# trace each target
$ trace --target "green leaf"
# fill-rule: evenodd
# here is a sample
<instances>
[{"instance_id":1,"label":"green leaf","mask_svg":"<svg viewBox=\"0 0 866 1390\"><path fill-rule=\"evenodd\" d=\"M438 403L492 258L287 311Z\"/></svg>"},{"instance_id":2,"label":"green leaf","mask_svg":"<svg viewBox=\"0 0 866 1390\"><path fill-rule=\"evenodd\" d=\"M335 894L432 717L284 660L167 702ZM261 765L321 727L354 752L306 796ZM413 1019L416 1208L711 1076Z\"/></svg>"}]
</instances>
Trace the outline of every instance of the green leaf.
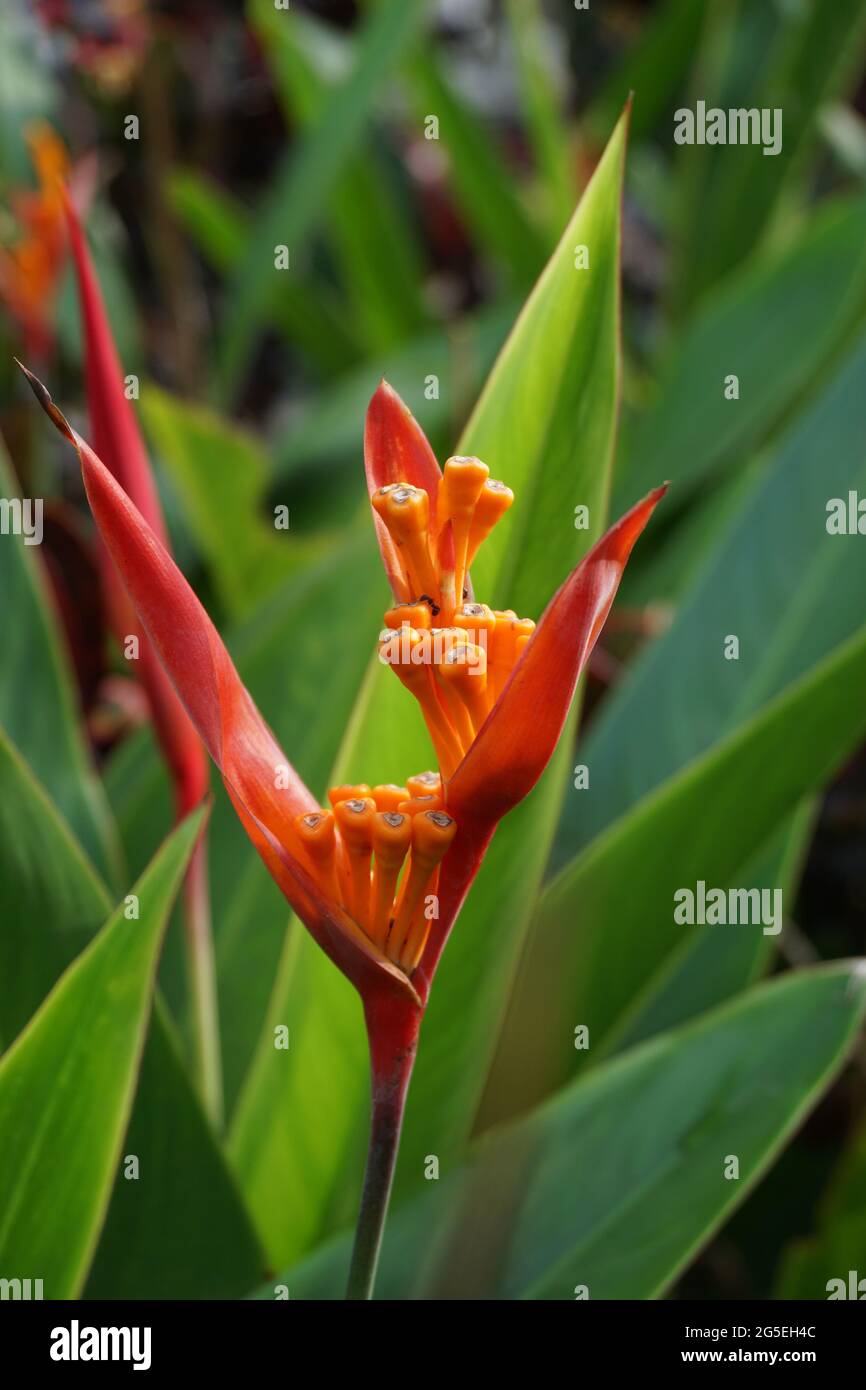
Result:
<instances>
[{"instance_id":1,"label":"green leaf","mask_svg":"<svg viewBox=\"0 0 866 1390\"><path fill-rule=\"evenodd\" d=\"M630 433L629 447L615 491L614 511L664 477L675 483L674 497L682 502L725 467L737 467L793 407L801 408L804 395L812 394L820 373L866 310L866 197L840 200L822 209L790 245L760 256L717 288L679 335L660 372L657 390ZM739 378L739 399L725 398L725 378L731 373Z\"/></svg>"},{"instance_id":2,"label":"green leaf","mask_svg":"<svg viewBox=\"0 0 866 1390\"><path fill-rule=\"evenodd\" d=\"M755 982L770 963L779 938L756 933L727 933L708 931L694 940L688 939L647 982L630 1013L628 1026L618 1038L616 1052L621 1052L652 1036L687 1021L737 995L746 986ZM739 886L781 891L783 903L793 903L815 817L813 800L805 800L737 874Z\"/></svg>"},{"instance_id":3,"label":"green leaf","mask_svg":"<svg viewBox=\"0 0 866 1390\"><path fill-rule=\"evenodd\" d=\"M799 171L816 137L818 115L825 103L835 98L856 80L866 16L861 0L838 0L832 5L777 6L740 1L739 5L714 12L721 16L722 30L707 26L707 61L719 70L717 83L708 75L706 62L695 65L694 94L706 101L707 107L748 108L782 112L781 149L767 158L762 144L682 147L683 162L691 182L691 229L680 219L681 240L686 242L681 299L688 303L745 257L768 229L793 174Z\"/></svg>"},{"instance_id":4,"label":"green leaf","mask_svg":"<svg viewBox=\"0 0 866 1390\"><path fill-rule=\"evenodd\" d=\"M346 323L346 316L332 287L310 270L302 278L283 277L278 293L272 295L263 311L295 349L300 350L320 372L329 375L346 369L358 360L361 352L358 342ZM167 186L167 197L174 213L208 265L225 276L240 262L250 233L252 217L224 189L199 170L178 168L171 172Z\"/></svg>"},{"instance_id":5,"label":"green leaf","mask_svg":"<svg viewBox=\"0 0 866 1390\"><path fill-rule=\"evenodd\" d=\"M270 471L266 453L256 438L207 409L182 401L151 385L143 392L141 404L145 425L179 493L193 535L204 556L218 594L231 618L249 611L305 561L310 560L310 545L274 528L275 513L265 514L264 497Z\"/></svg>"},{"instance_id":6,"label":"green leaf","mask_svg":"<svg viewBox=\"0 0 866 1390\"><path fill-rule=\"evenodd\" d=\"M844 1063L866 1011L862 963L844 962L812 971L797 972L757 990L680 1031L658 1038L568 1090L508 1135L493 1142L469 1189L463 1223L438 1281L459 1298L464 1268L472 1285L471 1253L503 1225L513 1233L506 1256L489 1264L483 1286L486 1297L573 1300L576 1284L588 1285L590 1298L653 1298L663 1293L756 1183ZM735 1181L724 1174L728 1154L739 1159L739 1176ZM574 1200L563 1205L563 1191L574 1193Z\"/></svg>"},{"instance_id":7,"label":"green leaf","mask_svg":"<svg viewBox=\"0 0 866 1390\"><path fill-rule=\"evenodd\" d=\"M601 141L630 95L634 94L632 139L636 142L647 136L668 113L693 60L701 30L705 8L704 0L662 0L648 13L639 37L612 66L611 73L592 102L585 119L593 138Z\"/></svg>"},{"instance_id":8,"label":"green leaf","mask_svg":"<svg viewBox=\"0 0 866 1390\"><path fill-rule=\"evenodd\" d=\"M617 364L618 207L625 143L623 118L569 227L511 333L458 449L482 456L519 494L513 512L525 512L540 524L507 525L505 543L491 537L492 560L473 571L479 595L535 614L602 527L615 423ZM368 1084L363 1028L356 998L306 936L288 947L254 1066L239 1105L230 1145L249 1204L273 1262L284 1262L353 1217L362 1165ZM535 793L500 829L456 929L431 997L405 1121L398 1184L403 1191L423 1180L419 1155L429 1153L432 1132L439 1156L461 1151L472 1120L500 1013L548 849L564 780L565 740L557 761ZM413 699L378 662L368 677L338 761L333 780L398 781L430 764L429 742ZM574 497L590 507L591 531L575 531L572 496L562 497L562 478L573 479ZM274 1052L272 1028L277 1021L291 1027L291 1051ZM592 274L575 269L573 247L578 242L590 245ZM278 1200L287 1183L307 1197L301 1209ZM321 1075L326 1064L337 1072L324 1114ZM331 1136L337 1123L339 1148Z\"/></svg>"},{"instance_id":9,"label":"green leaf","mask_svg":"<svg viewBox=\"0 0 866 1390\"><path fill-rule=\"evenodd\" d=\"M226 1164L202 1113L158 998L155 1018L142 1063L133 1115L123 1149L138 1160L138 1178L128 1179L121 1168L84 1296L89 1299L223 1299L241 1297L260 1280L265 1263L244 1208L231 1184Z\"/></svg>"},{"instance_id":10,"label":"green leaf","mask_svg":"<svg viewBox=\"0 0 866 1390\"><path fill-rule=\"evenodd\" d=\"M0 623L4 639L3 661L0 670L0 724L31 765L56 802L100 873L114 882L119 871L118 848L108 808L81 735L72 674L56 626L38 546L26 545L23 535L0 534ZM11 501L19 495L9 464L0 445L0 494Z\"/></svg>"},{"instance_id":11,"label":"green leaf","mask_svg":"<svg viewBox=\"0 0 866 1390\"><path fill-rule=\"evenodd\" d=\"M110 1296L163 1297L172 1289L178 1297L223 1297L241 1295L260 1278L264 1263L222 1153L205 1121L168 1030L165 1012L157 1002L145 1049L125 1152L137 1155L141 1169L136 1181L118 1173L88 1288ZM12 746L0 736L0 907L0 1028L7 1042L31 1017L66 966L89 941L110 910L110 898L62 818ZM183 1250L184 1257L164 1268L167 1249ZM70 1111L76 1115L74 1091Z\"/></svg>"},{"instance_id":12,"label":"green leaf","mask_svg":"<svg viewBox=\"0 0 866 1390\"><path fill-rule=\"evenodd\" d=\"M507 335L515 314L514 306L497 304L449 325L448 329L434 330L388 354L345 374L307 400L296 418L274 440L275 468L278 475L307 473L319 476L325 468L356 467L360 423L379 380L384 376L407 403L432 442L441 441L446 449L454 433L454 422L464 418ZM435 377L436 394L432 396L423 388Z\"/></svg>"},{"instance_id":13,"label":"green leaf","mask_svg":"<svg viewBox=\"0 0 866 1390\"><path fill-rule=\"evenodd\" d=\"M296 258L306 237L321 216L336 181L359 140L372 107L390 73L421 28L427 7L422 0L385 0L372 11L359 33L353 67L345 81L335 90L324 115L280 169L257 220L241 265L230 283L220 358L220 375L223 392L233 389L248 361L255 334L268 301L283 274L293 274L297 270L280 271L275 268L275 246L285 245ZM288 23L293 19L288 12L281 17Z\"/></svg>"},{"instance_id":14,"label":"green leaf","mask_svg":"<svg viewBox=\"0 0 866 1390\"><path fill-rule=\"evenodd\" d=\"M610 459L615 435L620 373L618 352L620 201L628 123L628 110L618 124L573 217L518 318L486 384L460 441L460 452L474 452L513 488L518 499L485 543L472 569L476 592L491 595L500 607L503 598L520 613L538 616L561 581L589 546L587 532L576 529L575 508L580 503L590 508L590 538L601 533L606 513ZM586 247L590 268L576 267L575 247Z\"/></svg>"},{"instance_id":15,"label":"green leaf","mask_svg":"<svg viewBox=\"0 0 866 1390\"><path fill-rule=\"evenodd\" d=\"M516 286L529 286L544 262L545 246L541 233L535 227L515 189L516 175L508 166L481 120L445 78L437 59L429 49L415 57L407 71L406 94L421 128L429 114L439 120L437 148L447 161L448 173L459 208L477 242L499 265L507 270Z\"/></svg>"},{"instance_id":16,"label":"green leaf","mask_svg":"<svg viewBox=\"0 0 866 1390\"><path fill-rule=\"evenodd\" d=\"M345 285L368 352L382 351L421 331L429 319L422 297L423 268L420 248L408 215L408 202L395 188L377 142L368 141L366 147L347 163L331 197L324 233L332 246L340 278ZM253 0L250 10L253 25L267 55L288 124L309 129L326 111L335 77L334 66L342 76L348 63L347 44L336 44L337 35L311 17L298 14L289 26L270 0ZM332 62L336 45L340 50L338 64Z\"/></svg>"},{"instance_id":17,"label":"green leaf","mask_svg":"<svg viewBox=\"0 0 866 1390\"><path fill-rule=\"evenodd\" d=\"M673 772L704 751L854 633L864 620L860 595L866 582L866 552L859 535L829 535L826 529L828 500L866 491L866 464L861 443L866 425L866 337L857 344L809 410L793 424L741 501L684 599L671 628L645 651L604 706L581 749L581 760L591 768L592 792L571 795L557 845L557 867ZM722 640L731 632L740 638L740 660L722 661Z\"/></svg>"},{"instance_id":18,"label":"green leaf","mask_svg":"<svg viewBox=\"0 0 866 1390\"><path fill-rule=\"evenodd\" d=\"M695 770L694 796L723 739L736 739L737 730L861 629L866 556L857 536L831 536L826 532L827 500L866 488L866 473L861 444L866 418L866 342L860 342L807 414L792 427L762 478L755 478L683 601L673 626L644 653L601 709L577 755L590 770L590 790L569 794L552 863L563 870L582 845L585 864L604 836L623 837L613 857L627 881L636 844L629 834L656 799L687 793L688 771ZM720 803L700 811L700 821L717 840L712 861L693 860L690 849L672 851L678 881L670 881L664 855L651 848L647 864L656 879L647 902L637 892L624 906L612 935L603 918L576 897L566 906L550 951L528 956L517 995L510 1008L485 1109L486 1121L519 1108L526 1098L518 1076L534 1095L538 998L544 997L546 1013L566 1012L583 1021L580 999L571 992L578 959L599 949L599 961L619 949L642 966L636 974L611 963L609 978L595 983L605 1018L629 1006L629 1018L616 1046L719 996L716 992L749 979L767 956L747 933L728 945L713 938L675 941L671 936L671 893L700 878L720 888L778 886L786 880L779 862L754 880L744 861L775 828L771 819L745 843L740 864L725 858L743 822L732 797L739 793L748 807L753 796L743 767L732 788L727 821ZM807 827L802 819L787 842L780 833L778 856L797 859ZM740 661L727 663L721 659L722 642L729 632L740 637ZM607 1008L616 980L634 995ZM548 919L543 901L532 934L537 943ZM566 967L554 963L555 950L565 939ZM828 460L823 470L814 469L817 456ZM778 816L793 807L778 801ZM570 911L578 927L567 926Z\"/></svg>"},{"instance_id":19,"label":"green leaf","mask_svg":"<svg viewBox=\"0 0 866 1390\"><path fill-rule=\"evenodd\" d=\"M542 194L545 199L549 224L555 233L570 215L577 192L577 165L576 152L557 87L556 76L543 8L538 0L507 0L507 13L524 118L542 183ZM626 90L603 128L602 140L615 122L630 93Z\"/></svg>"},{"instance_id":20,"label":"green leaf","mask_svg":"<svg viewBox=\"0 0 866 1390\"><path fill-rule=\"evenodd\" d=\"M4 732L0 729L0 922L0 1046L6 1046L21 1030L67 963L85 943L108 908L105 892L93 868L63 823L57 820L57 831L46 845L46 820L54 814L51 803Z\"/></svg>"},{"instance_id":21,"label":"green leaf","mask_svg":"<svg viewBox=\"0 0 866 1390\"><path fill-rule=\"evenodd\" d=\"M866 1275L866 1129L862 1124L835 1168L817 1213L814 1235L793 1243L784 1253L773 1297L779 1299L825 1299L832 1293L840 1295L838 1285L831 1290L830 1280L844 1280L845 1297L849 1297L849 1271L855 1271L855 1285ZM863 1300L862 1283L853 1296Z\"/></svg>"},{"instance_id":22,"label":"green leaf","mask_svg":"<svg viewBox=\"0 0 866 1390\"><path fill-rule=\"evenodd\" d=\"M503 1068L514 1058L509 1102L517 1110L563 1082L584 1059L594 1062L622 1039L648 979L681 947L685 935L718 932L762 933L762 926L681 926L674 920L675 892L703 880L708 888L741 885L738 872L802 796L824 784L866 732L866 709L850 695L866 677L866 627L859 632L739 727L636 804L593 841L547 888L537 911L530 950L509 1014L509 1030L498 1060ZM573 1030L578 1023L589 1027L590 1054L573 1049ZM537 1027L538 1011L543 1005L545 1027Z\"/></svg>"},{"instance_id":23,"label":"green leaf","mask_svg":"<svg viewBox=\"0 0 866 1390\"><path fill-rule=\"evenodd\" d=\"M386 1231L377 1289L377 1298L574 1299L578 1285L586 1285L590 1299L653 1299L663 1294L764 1174L846 1060L866 1010L862 962L843 962L786 975L685 1027L666 1034L601 1067L528 1116L482 1142L469 1166L446 1173L421 1196L393 1211ZM295 1300L342 1297L350 1245L343 1237L277 1277ZM728 1154L739 1158L739 1178L724 1175ZM272 1284L258 1296L273 1298Z\"/></svg>"},{"instance_id":24,"label":"green leaf","mask_svg":"<svg viewBox=\"0 0 866 1390\"><path fill-rule=\"evenodd\" d=\"M129 1114L146 1031L159 946L171 905L202 822L198 812L178 829L134 889L139 905L138 919L127 917L123 903L92 943L66 971L34 1017L0 1062L0 1123L4 1136L0 1165L0 1246L3 1268L16 1277L40 1276L48 1298L70 1298L79 1294L104 1216Z\"/></svg>"}]
</instances>

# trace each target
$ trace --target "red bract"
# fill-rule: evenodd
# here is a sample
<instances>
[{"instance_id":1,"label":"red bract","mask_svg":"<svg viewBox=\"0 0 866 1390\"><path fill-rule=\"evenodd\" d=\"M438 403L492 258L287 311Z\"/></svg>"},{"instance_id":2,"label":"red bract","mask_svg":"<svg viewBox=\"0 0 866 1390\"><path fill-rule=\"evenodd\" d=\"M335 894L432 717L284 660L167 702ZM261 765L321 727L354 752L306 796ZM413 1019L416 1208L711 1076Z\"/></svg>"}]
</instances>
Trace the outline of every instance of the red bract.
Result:
<instances>
[{"instance_id":1,"label":"red bract","mask_svg":"<svg viewBox=\"0 0 866 1390\"><path fill-rule=\"evenodd\" d=\"M63 190L63 201L79 296L84 333L86 390L90 422L96 451L166 550L169 544L158 495L138 423L124 388L124 377L87 244L74 204ZM157 736L172 777L178 817L182 817L206 796L209 781L207 763L201 743L159 660L155 656L146 635L141 632L133 606L104 547L100 545L100 567L107 614L113 631L122 648L128 636L138 636L140 679L146 693Z\"/></svg>"}]
</instances>

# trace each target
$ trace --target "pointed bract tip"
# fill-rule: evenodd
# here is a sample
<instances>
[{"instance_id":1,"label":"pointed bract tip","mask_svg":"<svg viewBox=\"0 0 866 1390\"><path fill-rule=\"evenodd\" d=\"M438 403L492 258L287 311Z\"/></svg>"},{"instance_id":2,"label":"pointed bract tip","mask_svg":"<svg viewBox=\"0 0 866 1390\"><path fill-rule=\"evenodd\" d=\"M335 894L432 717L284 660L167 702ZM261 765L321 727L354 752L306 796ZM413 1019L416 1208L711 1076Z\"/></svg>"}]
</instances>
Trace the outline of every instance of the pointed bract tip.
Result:
<instances>
[{"instance_id":1,"label":"pointed bract tip","mask_svg":"<svg viewBox=\"0 0 866 1390\"><path fill-rule=\"evenodd\" d=\"M48 390L42 382L17 358L13 359L26 378L37 401L56 427L71 443L77 447L75 434L65 417L54 402Z\"/></svg>"},{"instance_id":2,"label":"pointed bract tip","mask_svg":"<svg viewBox=\"0 0 866 1390\"><path fill-rule=\"evenodd\" d=\"M402 400L389 382L386 377L382 376L379 381L370 401L371 406L376 402L384 399L390 402L396 401L402 404Z\"/></svg>"}]
</instances>

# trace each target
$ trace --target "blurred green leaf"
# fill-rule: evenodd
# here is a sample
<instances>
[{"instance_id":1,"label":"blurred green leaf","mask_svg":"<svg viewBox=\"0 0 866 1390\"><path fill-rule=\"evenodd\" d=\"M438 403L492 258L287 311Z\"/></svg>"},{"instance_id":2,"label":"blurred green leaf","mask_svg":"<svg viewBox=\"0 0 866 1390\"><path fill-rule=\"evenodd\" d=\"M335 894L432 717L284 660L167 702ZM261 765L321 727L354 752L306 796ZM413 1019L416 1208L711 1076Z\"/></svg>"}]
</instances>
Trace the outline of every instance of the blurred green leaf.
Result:
<instances>
[{"instance_id":1,"label":"blurred green leaf","mask_svg":"<svg viewBox=\"0 0 866 1390\"><path fill-rule=\"evenodd\" d=\"M866 1263L866 1126L862 1125L835 1168L817 1214L814 1235L792 1244L784 1254L776 1286L772 1296L776 1299L826 1299L831 1292L829 1281L841 1279L845 1285L845 1297L849 1297L849 1271L855 1271L855 1282L865 1277ZM862 1284L854 1296L863 1299Z\"/></svg>"},{"instance_id":2,"label":"blurred green leaf","mask_svg":"<svg viewBox=\"0 0 866 1390\"><path fill-rule=\"evenodd\" d=\"M50 117L58 99L57 83L41 48L42 37L39 20L25 0L8 0L0 13L0 182L25 183L30 176L30 161L23 136L29 121Z\"/></svg>"},{"instance_id":3,"label":"blurred green leaf","mask_svg":"<svg viewBox=\"0 0 866 1390\"><path fill-rule=\"evenodd\" d=\"M175 833L133 890L139 905L138 917L127 916L123 903L95 939L63 975L33 1019L0 1062L0 1119L4 1136L0 1165L0 1246L4 1270L17 1277L40 1274L47 1298L74 1298L79 1294L104 1216L133 1097L137 1070L144 1043L159 945L170 907L201 824L201 814L192 815Z\"/></svg>"},{"instance_id":4,"label":"blurred green leaf","mask_svg":"<svg viewBox=\"0 0 866 1390\"><path fill-rule=\"evenodd\" d=\"M243 259L229 286L220 354L220 379L223 392L233 390L249 360L255 334L269 298L283 275L297 273L297 258L304 240L322 214L336 181L358 141L383 84L421 28L426 10L425 0L385 0L372 11L359 33L352 70L344 82L334 91L323 116L277 172L256 222ZM286 245L295 268L284 272L275 268L275 247ZM291 12L282 13L283 22L292 23Z\"/></svg>"},{"instance_id":5,"label":"blurred green leaf","mask_svg":"<svg viewBox=\"0 0 866 1390\"><path fill-rule=\"evenodd\" d=\"M102 790L94 771L79 726L80 715L67 655L59 639L46 577L39 556L39 547L26 544L24 536L13 534L0 535L0 623L4 636L4 657L0 674L0 724L43 782L100 873L114 883L120 867L115 832ZM0 494L11 502L20 494L1 444L0 444Z\"/></svg>"},{"instance_id":6,"label":"blurred green leaf","mask_svg":"<svg viewBox=\"0 0 866 1390\"><path fill-rule=\"evenodd\" d=\"M578 192L576 151L554 78L552 35L539 0L507 0L506 7L523 114L541 182L547 210L547 223L555 235L568 220ZM603 127L602 141L615 123L629 95L627 90Z\"/></svg>"},{"instance_id":7,"label":"blurred green leaf","mask_svg":"<svg viewBox=\"0 0 866 1390\"><path fill-rule=\"evenodd\" d=\"M866 312L866 199L860 197L833 202L817 213L797 239L780 251L763 254L721 285L676 338L662 367L656 392L630 433L628 450L618 476L613 510L617 511L664 476L674 481L677 499L685 500L725 465L734 467L769 434L788 411L802 408L803 397L813 395L822 371ZM725 384L730 373L739 377L739 399L725 399Z\"/></svg>"},{"instance_id":8,"label":"blurred green leaf","mask_svg":"<svg viewBox=\"0 0 866 1390\"><path fill-rule=\"evenodd\" d=\"M519 493L515 511L536 512L541 526L509 526L510 548L491 537L493 557L485 570L484 596L536 612L602 527L617 402L618 213L626 130L624 117L589 188L547 269L516 323L458 448L477 453ZM307 937L289 943L256 1060L240 1103L231 1146L245 1192L275 1263L300 1252L353 1216L361 1170L368 1082L361 1012L351 990ZM487 1066L489 1050L547 852L563 785L565 746L540 786L499 831L450 944L431 998L405 1120L398 1184L402 1190L419 1184L431 1140L443 1161L464 1144ZM378 662L371 671L346 736L333 780L399 781L430 763L429 741L413 699ZM571 498L562 496L562 478L574 478L575 499L589 504L592 530L575 531ZM272 1041L276 1021L291 1026L291 1052L276 1053ZM592 274L574 268L574 243L591 246ZM307 1194L303 1208L278 1202L287 1182ZM326 1111L321 1096L326 1065L334 1072Z\"/></svg>"},{"instance_id":9,"label":"blurred green leaf","mask_svg":"<svg viewBox=\"0 0 866 1390\"><path fill-rule=\"evenodd\" d=\"M866 421L866 339L861 339L808 410L791 424L761 476L754 479L683 600L671 629L647 648L603 706L579 753L593 771L592 793L570 796L557 844L556 865L560 865L665 778L738 724L858 629L863 621L862 593L866 584L866 551L859 535L828 535L826 528L828 499L866 493L866 464L862 444ZM729 632L740 637L740 659L721 661L722 641Z\"/></svg>"},{"instance_id":10,"label":"blurred green leaf","mask_svg":"<svg viewBox=\"0 0 866 1390\"><path fill-rule=\"evenodd\" d=\"M377 145L370 140L364 149L347 163L333 191L324 232L333 248L339 272L353 305L353 313L368 352L380 352L421 331L429 319L422 297L423 269L421 251L405 205L394 187ZM333 84L325 64L317 63L322 26L309 16L298 14L290 26L269 0L252 0L250 11L256 31L266 51L287 120L310 130L327 109Z\"/></svg>"},{"instance_id":11,"label":"blurred green leaf","mask_svg":"<svg viewBox=\"0 0 866 1390\"><path fill-rule=\"evenodd\" d=\"M827 146L845 173L855 176L861 183L866 181L866 122L857 111L843 102L823 107L819 117L819 130Z\"/></svg>"},{"instance_id":12,"label":"blurred green leaf","mask_svg":"<svg viewBox=\"0 0 866 1390\"><path fill-rule=\"evenodd\" d=\"M594 140L602 141L630 95L634 94L632 138L636 142L646 137L669 111L687 75L695 53L706 8L705 0L661 0L648 11L638 40L624 52L614 64L585 116L585 123Z\"/></svg>"},{"instance_id":13,"label":"blurred green leaf","mask_svg":"<svg viewBox=\"0 0 866 1390\"><path fill-rule=\"evenodd\" d=\"M266 514L264 494L269 480L269 462L257 438L203 407L186 402L149 385L141 397L144 424L181 497L190 528L204 556L218 595L232 619L249 611L291 573L311 560L311 550L319 542L300 541L284 528L275 530L275 513Z\"/></svg>"},{"instance_id":14,"label":"blurred green leaf","mask_svg":"<svg viewBox=\"0 0 866 1390\"><path fill-rule=\"evenodd\" d=\"M765 460L759 456L749 464L724 474L683 510L661 518L626 570L618 592L618 604L635 615L643 609L643 619L652 631L655 623L663 634L676 612L679 601L687 599L720 539L742 507L744 498L752 492Z\"/></svg>"},{"instance_id":15,"label":"blurred green leaf","mask_svg":"<svg viewBox=\"0 0 866 1390\"><path fill-rule=\"evenodd\" d=\"M294 347L304 353L311 363L327 374L345 369L361 356L360 346L346 322L346 316L333 289L310 269L302 277L284 277L262 310ZM170 178L166 192L174 213L210 267L222 274L232 272L241 259L250 235L252 217L225 189L196 169L175 169Z\"/></svg>"},{"instance_id":16,"label":"blurred green leaf","mask_svg":"<svg viewBox=\"0 0 866 1390\"><path fill-rule=\"evenodd\" d=\"M681 265L680 303L690 303L753 249L767 230L792 174L798 171L815 138L822 105L839 96L856 77L866 30L866 11L860 0L836 0L832 5L808 4L777 5L770 0L739 0L739 4L714 12L720 23L707 24L704 56L695 64L692 96L705 100L707 107L782 110L782 149L767 158L762 145L683 146L680 161L690 185L691 226L680 220L686 252Z\"/></svg>"},{"instance_id":17,"label":"blurred green leaf","mask_svg":"<svg viewBox=\"0 0 866 1390\"><path fill-rule=\"evenodd\" d=\"M507 164L482 120L445 77L442 66L429 48L413 58L406 71L406 94L421 130L428 115L438 119L438 137L429 143L447 162L447 172L457 204L476 242L506 271L517 286L529 287L544 263L546 244L515 190L516 174Z\"/></svg>"},{"instance_id":18,"label":"blurred green leaf","mask_svg":"<svg viewBox=\"0 0 866 1390\"><path fill-rule=\"evenodd\" d=\"M515 306L496 304L442 328L431 331L379 359L356 368L314 394L274 440L276 473L319 473L326 468L356 466L360 422L379 380L384 376L407 403L433 443L439 439L450 442L491 367L515 317Z\"/></svg>"}]
</instances>

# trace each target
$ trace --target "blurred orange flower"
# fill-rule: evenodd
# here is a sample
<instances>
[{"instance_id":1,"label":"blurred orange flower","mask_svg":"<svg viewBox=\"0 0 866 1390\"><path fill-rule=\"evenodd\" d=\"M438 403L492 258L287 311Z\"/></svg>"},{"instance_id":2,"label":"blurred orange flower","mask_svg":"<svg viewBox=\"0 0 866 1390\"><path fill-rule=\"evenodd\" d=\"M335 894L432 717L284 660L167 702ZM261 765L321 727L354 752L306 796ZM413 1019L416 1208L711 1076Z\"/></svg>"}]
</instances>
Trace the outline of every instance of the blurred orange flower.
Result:
<instances>
[{"instance_id":1,"label":"blurred orange flower","mask_svg":"<svg viewBox=\"0 0 866 1390\"><path fill-rule=\"evenodd\" d=\"M54 299L66 259L66 232L62 187L69 168L68 157L60 139L45 121L28 126L26 137L38 183L36 190L15 190L10 197L11 209L22 234L12 246L0 247L0 298L23 335L23 342L27 352L43 358L49 351L54 339L52 324Z\"/></svg>"}]
</instances>

